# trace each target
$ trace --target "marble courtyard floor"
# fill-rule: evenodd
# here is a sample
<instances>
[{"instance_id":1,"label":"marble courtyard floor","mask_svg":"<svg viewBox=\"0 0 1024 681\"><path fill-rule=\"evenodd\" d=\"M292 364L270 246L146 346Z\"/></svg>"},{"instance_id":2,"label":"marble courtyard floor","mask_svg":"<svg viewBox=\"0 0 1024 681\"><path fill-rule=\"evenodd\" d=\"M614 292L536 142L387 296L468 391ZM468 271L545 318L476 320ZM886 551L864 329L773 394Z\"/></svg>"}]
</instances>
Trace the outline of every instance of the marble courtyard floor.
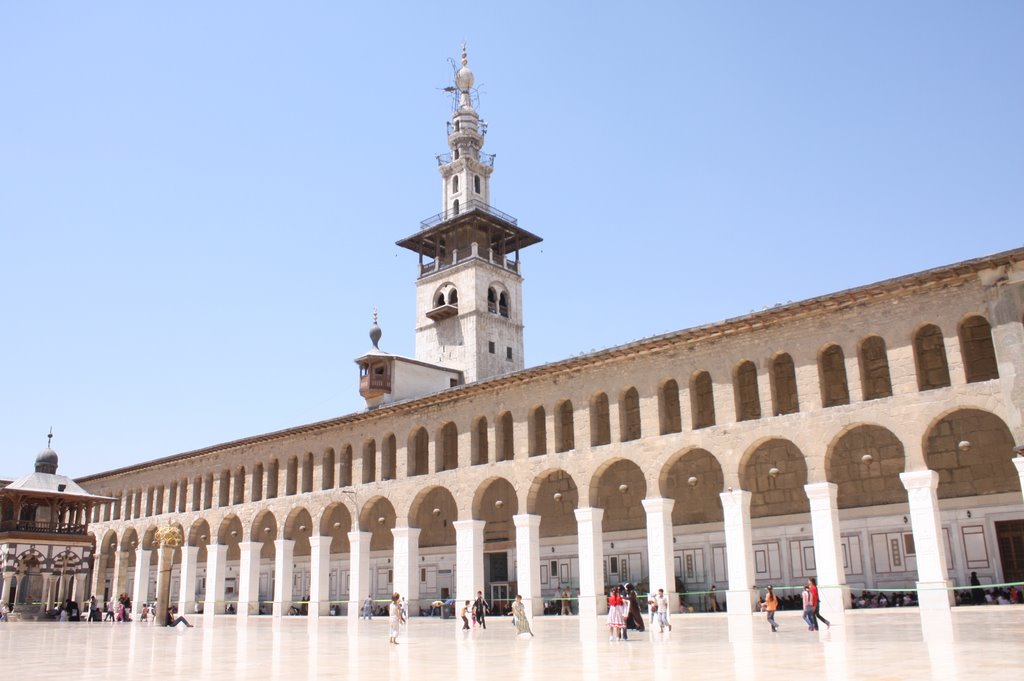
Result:
<instances>
[{"instance_id":1,"label":"marble courtyard floor","mask_svg":"<svg viewBox=\"0 0 1024 681\"><path fill-rule=\"evenodd\" d=\"M535 638L515 639L509 618L489 618L487 630L459 631L453 620L416 618L402 634L399 645L388 645L385 618L350 623L346 618L248 618L194 616L195 628L170 630L145 623L0 623L0 667L5 678L32 679L253 679L342 679L477 680L492 677L502 681L550 678L559 681L630 678L651 681L716 678L749 680L806 678L835 680L886 679L985 679L1018 677L1024 661L1024 605L957 608L948 616L930 614L923 619L917 609L850 611L828 631L808 632L796 612L779 613L780 632L773 635L761 615L734 617L722 614L673 616L673 632L632 634L628 642L609 642L606 627L574 617L539 617L534 620Z\"/></svg>"}]
</instances>

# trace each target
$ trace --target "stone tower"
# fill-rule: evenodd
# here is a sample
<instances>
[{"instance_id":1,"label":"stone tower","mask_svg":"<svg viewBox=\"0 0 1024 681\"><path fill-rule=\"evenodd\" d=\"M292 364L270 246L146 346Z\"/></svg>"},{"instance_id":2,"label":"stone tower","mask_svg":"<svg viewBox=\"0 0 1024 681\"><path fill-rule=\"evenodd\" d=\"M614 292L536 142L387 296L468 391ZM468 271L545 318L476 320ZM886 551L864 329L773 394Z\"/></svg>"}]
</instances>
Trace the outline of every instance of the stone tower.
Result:
<instances>
[{"instance_id":1,"label":"stone tower","mask_svg":"<svg viewBox=\"0 0 1024 681\"><path fill-rule=\"evenodd\" d=\"M522 281L519 251L542 240L519 226L515 218L494 208L490 202L490 180L494 165L494 155L482 153L486 128L473 104L474 77L467 65L467 56L463 46L461 67L455 74L456 105L447 129L450 151L438 157L442 186L442 212L422 222L417 233L396 243L419 254L416 315L416 360L461 370L467 383L524 368L522 297Z\"/></svg>"}]
</instances>

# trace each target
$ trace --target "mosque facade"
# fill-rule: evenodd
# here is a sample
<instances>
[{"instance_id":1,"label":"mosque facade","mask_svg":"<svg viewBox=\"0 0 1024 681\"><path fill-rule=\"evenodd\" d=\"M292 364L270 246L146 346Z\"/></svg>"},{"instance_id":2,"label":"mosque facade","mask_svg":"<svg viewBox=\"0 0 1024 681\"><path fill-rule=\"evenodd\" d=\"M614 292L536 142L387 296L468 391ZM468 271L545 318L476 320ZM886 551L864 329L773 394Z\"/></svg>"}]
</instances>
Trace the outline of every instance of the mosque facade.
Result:
<instances>
[{"instance_id":1,"label":"mosque facade","mask_svg":"<svg viewBox=\"0 0 1024 681\"><path fill-rule=\"evenodd\" d=\"M416 357L401 357L381 349L382 330L373 322L370 351L356 360L367 410L81 478L77 482L108 501L91 506L88 533L94 545L84 590L101 598L127 591L136 607L155 599L159 529L175 525L185 540L168 555L173 597L182 613L357 615L364 598L403 594L413 614L438 600L473 598L478 590L497 603L521 593L536 614L568 591L580 615L602 614L607 585L633 582L641 591L665 589L674 608L706 609L713 586L730 612L750 612L758 587L800 584L816 575L826 609L849 607L849 591L916 588L922 608L948 608L955 584L966 584L974 571L987 583L1024 580L1024 457L1024 248L987 256L530 368L524 367L521 253L541 240L491 203L492 157L483 151L486 128L475 108L472 74L463 55L448 132L449 152L439 158L442 210L397 244L417 254Z\"/></svg>"}]
</instances>

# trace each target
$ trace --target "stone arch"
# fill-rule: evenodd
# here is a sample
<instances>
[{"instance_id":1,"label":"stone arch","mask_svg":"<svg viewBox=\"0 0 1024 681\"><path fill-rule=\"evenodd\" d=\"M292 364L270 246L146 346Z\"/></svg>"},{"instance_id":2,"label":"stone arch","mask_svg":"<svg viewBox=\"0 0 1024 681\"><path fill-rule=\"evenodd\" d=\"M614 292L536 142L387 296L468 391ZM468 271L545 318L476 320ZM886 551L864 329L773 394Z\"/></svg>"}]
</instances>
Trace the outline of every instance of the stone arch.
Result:
<instances>
[{"instance_id":1,"label":"stone arch","mask_svg":"<svg viewBox=\"0 0 1024 681\"><path fill-rule=\"evenodd\" d=\"M514 424L511 412L507 411L502 411L497 415L496 428L496 458L497 462L514 460L515 449L514 448Z\"/></svg>"},{"instance_id":2,"label":"stone arch","mask_svg":"<svg viewBox=\"0 0 1024 681\"><path fill-rule=\"evenodd\" d=\"M420 548L451 546L456 544L454 521L458 519L458 507L455 499L448 487L438 486L432 486L421 489L411 504L408 519L410 526L420 528L419 543Z\"/></svg>"},{"instance_id":3,"label":"stone arch","mask_svg":"<svg viewBox=\"0 0 1024 681\"><path fill-rule=\"evenodd\" d=\"M298 456L293 455L288 457L286 465L286 485L285 496L291 496L296 495L298 488L299 466Z\"/></svg>"},{"instance_id":4,"label":"stone arch","mask_svg":"<svg viewBox=\"0 0 1024 681\"><path fill-rule=\"evenodd\" d=\"M121 538L120 550L133 553L139 541L138 532L134 526L129 526L124 532Z\"/></svg>"},{"instance_id":5,"label":"stone arch","mask_svg":"<svg viewBox=\"0 0 1024 681\"><path fill-rule=\"evenodd\" d=\"M486 416L480 416L473 419L471 430L471 465L481 465L489 462L488 425Z\"/></svg>"},{"instance_id":6,"label":"stone arch","mask_svg":"<svg viewBox=\"0 0 1024 681\"><path fill-rule=\"evenodd\" d=\"M610 427L610 416L609 401L606 392L597 392L590 397L590 418L591 448L610 444L611 440Z\"/></svg>"},{"instance_id":7,"label":"stone arch","mask_svg":"<svg viewBox=\"0 0 1024 681\"><path fill-rule=\"evenodd\" d=\"M408 477L424 475L429 474L429 437L425 428L421 427L417 427L410 433L407 443L407 463Z\"/></svg>"},{"instance_id":8,"label":"stone arch","mask_svg":"<svg viewBox=\"0 0 1024 681\"><path fill-rule=\"evenodd\" d=\"M335 485L336 454L333 448L329 447L324 450L321 459L321 490L325 490L332 489Z\"/></svg>"},{"instance_id":9,"label":"stone arch","mask_svg":"<svg viewBox=\"0 0 1024 681\"><path fill-rule=\"evenodd\" d=\"M264 467L261 462L257 462L253 467L251 475L251 501L256 502L261 501L263 496L264 476Z\"/></svg>"},{"instance_id":10,"label":"stone arch","mask_svg":"<svg viewBox=\"0 0 1024 681\"><path fill-rule=\"evenodd\" d=\"M481 482L474 495L471 518L485 521L484 541L515 541L515 529L512 516L518 513L518 498L515 487L505 478L495 476Z\"/></svg>"},{"instance_id":11,"label":"stone arch","mask_svg":"<svg viewBox=\"0 0 1024 681\"><path fill-rule=\"evenodd\" d=\"M243 538L244 529L238 516L232 513L225 516L220 523L217 534L217 544L228 546L227 553L227 560L232 561L239 560L240 556L239 548L238 544Z\"/></svg>"},{"instance_id":12,"label":"stone arch","mask_svg":"<svg viewBox=\"0 0 1024 681\"><path fill-rule=\"evenodd\" d=\"M283 525L283 533L284 539L293 541L293 556L302 557L311 555L309 538L314 530L312 515L306 508L299 506L291 509L288 514Z\"/></svg>"},{"instance_id":13,"label":"stone arch","mask_svg":"<svg viewBox=\"0 0 1024 681\"><path fill-rule=\"evenodd\" d=\"M245 499L246 477L246 469L244 465L239 465L235 471L232 487L232 504L236 505L244 503Z\"/></svg>"},{"instance_id":14,"label":"stone arch","mask_svg":"<svg viewBox=\"0 0 1024 681\"><path fill-rule=\"evenodd\" d=\"M188 545L197 548L196 559L198 563L206 563L208 555L207 547L210 541L211 533L210 526L207 520L203 518L197 518L190 527L185 539Z\"/></svg>"},{"instance_id":15,"label":"stone arch","mask_svg":"<svg viewBox=\"0 0 1024 681\"><path fill-rule=\"evenodd\" d=\"M361 479L363 484L367 484L375 481L376 477L376 456L377 448L375 438L369 438L363 442L361 457Z\"/></svg>"},{"instance_id":16,"label":"stone arch","mask_svg":"<svg viewBox=\"0 0 1024 681\"><path fill-rule=\"evenodd\" d=\"M578 533L574 511L579 507L579 491L571 475L563 469L549 469L536 476L533 481L527 497L527 512L541 517L539 530L541 538L562 536L573 537Z\"/></svg>"},{"instance_id":17,"label":"stone arch","mask_svg":"<svg viewBox=\"0 0 1024 681\"><path fill-rule=\"evenodd\" d=\"M543 405L536 405L530 409L528 417L528 430L529 456L539 456L547 454L546 419L546 413Z\"/></svg>"},{"instance_id":18,"label":"stone arch","mask_svg":"<svg viewBox=\"0 0 1024 681\"><path fill-rule=\"evenodd\" d=\"M594 472L590 489L590 506L604 509L603 520L603 531L607 532L646 529L646 514L641 502L647 495L647 483L643 472L635 462L627 459L616 458L606 462Z\"/></svg>"},{"instance_id":19,"label":"stone arch","mask_svg":"<svg viewBox=\"0 0 1024 681\"><path fill-rule=\"evenodd\" d=\"M1013 437L1004 421L996 415L980 409L960 408L946 413L934 421L926 432L923 443L926 465L939 474L938 498L943 499L1020 491L1019 476L1012 462L1014 445Z\"/></svg>"},{"instance_id":20,"label":"stone arch","mask_svg":"<svg viewBox=\"0 0 1024 681\"><path fill-rule=\"evenodd\" d=\"M828 448L825 459L826 479L837 485L837 503L839 508L854 508L907 502L907 493L898 475L906 469L906 459L903 444L896 435L884 427L868 424L858 424L846 429L834 439Z\"/></svg>"},{"instance_id":21,"label":"stone arch","mask_svg":"<svg viewBox=\"0 0 1024 681\"><path fill-rule=\"evenodd\" d=\"M575 450L574 420L574 412L572 403L569 399L565 399L558 402L555 408L554 419L555 452L560 453Z\"/></svg>"},{"instance_id":22,"label":"stone arch","mask_svg":"<svg viewBox=\"0 0 1024 681\"><path fill-rule=\"evenodd\" d=\"M449 421L442 424L437 433L435 447L435 471L440 472L458 469L458 429L454 422Z\"/></svg>"},{"instance_id":23,"label":"stone arch","mask_svg":"<svg viewBox=\"0 0 1024 681\"><path fill-rule=\"evenodd\" d=\"M353 530L352 512L344 502L336 502L326 507L321 515L319 525L319 536L331 538L330 549L330 554L345 554L350 553L350 545L348 537L348 533Z\"/></svg>"},{"instance_id":24,"label":"stone arch","mask_svg":"<svg viewBox=\"0 0 1024 681\"><path fill-rule=\"evenodd\" d=\"M913 342L915 362L919 391L923 391L951 386L951 382L942 332L937 325L928 323L923 325L916 330L913 337Z\"/></svg>"},{"instance_id":25,"label":"stone arch","mask_svg":"<svg viewBox=\"0 0 1024 681\"><path fill-rule=\"evenodd\" d=\"M862 387L862 393L864 401L892 396L892 385L885 341L880 335L870 335L861 340L859 347L859 359Z\"/></svg>"},{"instance_id":26,"label":"stone arch","mask_svg":"<svg viewBox=\"0 0 1024 681\"><path fill-rule=\"evenodd\" d=\"M742 459L739 469L740 488L751 492L751 517L756 518L809 512L809 502L804 487L808 481L808 470L803 453L790 441L779 437L763 441L749 449ZM773 475L773 469L777 469L777 475Z\"/></svg>"},{"instance_id":27,"label":"stone arch","mask_svg":"<svg viewBox=\"0 0 1024 681\"><path fill-rule=\"evenodd\" d=\"M758 384L757 371L755 364L749 360L744 360L735 366L733 374L733 381L737 421L759 420L762 416Z\"/></svg>"},{"instance_id":28,"label":"stone arch","mask_svg":"<svg viewBox=\"0 0 1024 681\"><path fill-rule=\"evenodd\" d=\"M630 386L621 393L619 401L620 441L624 442L641 439L642 430L640 404L638 390L634 387Z\"/></svg>"},{"instance_id":29,"label":"stone arch","mask_svg":"<svg viewBox=\"0 0 1024 681\"><path fill-rule=\"evenodd\" d=\"M265 509L256 515L250 527L250 541L261 542L260 560L273 561L276 557L276 548L274 543L279 536L277 518L270 509Z\"/></svg>"},{"instance_id":30,"label":"stone arch","mask_svg":"<svg viewBox=\"0 0 1024 681\"><path fill-rule=\"evenodd\" d=\"M782 352L776 355L771 361L770 381L773 404L773 412L775 416L790 414L799 412L799 402L794 362L789 353Z\"/></svg>"},{"instance_id":31,"label":"stone arch","mask_svg":"<svg viewBox=\"0 0 1024 681\"><path fill-rule=\"evenodd\" d=\"M377 495L368 500L364 505L359 516L359 531L371 533L370 546L370 551L385 550L393 550L394 538L391 529L395 527L397 516L394 506L386 497Z\"/></svg>"},{"instance_id":32,"label":"stone arch","mask_svg":"<svg viewBox=\"0 0 1024 681\"><path fill-rule=\"evenodd\" d=\"M818 372L822 404L825 408L850 404L850 399L844 353L841 347L837 344L828 344L820 351L818 357Z\"/></svg>"},{"instance_id":33,"label":"stone arch","mask_svg":"<svg viewBox=\"0 0 1024 681\"><path fill-rule=\"evenodd\" d=\"M351 445L346 445L342 450L339 465L339 472L338 487L350 487L353 483L353 450Z\"/></svg>"},{"instance_id":34,"label":"stone arch","mask_svg":"<svg viewBox=\"0 0 1024 681\"><path fill-rule=\"evenodd\" d=\"M658 480L659 491L662 497L674 499L671 523L675 526L719 522L723 522L723 509L720 495L724 490L724 473L721 465L717 458L705 449L693 448L680 452L669 459L663 467Z\"/></svg>"},{"instance_id":35,"label":"stone arch","mask_svg":"<svg viewBox=\"0 0 1024 681\"><path fill-rule=\"evenodd\" d=\"M716 425L716 418L713 391L713 381L708 371L696 371L692 376L690 382L691 408L692 423L695 430Z\"/></svg>"},{"instance_id":36,"label":"stone arch","mask_svg":"<svg viewBox=\"0 0 1024 681\"><path fill-rule=\"evenodd\" d=\"M682 428L679 385L675 379L666 379L658 385L658 393L659 433L663 435L681 432Z\"/></svg>"},{"instance_id":37,"label":"stone arch","mask_svg":"<svg viewBox=\"0 0 1024 681\"><path fill-rule=\"evenodd\" d=\"M987 381L999 378L998 368L990 324L985 318L979 315L971 315L962 320L958 328L958 333L967 383Z\"/></svg>"},{"instance_id":38,"label":"stone arch","mask_svg":"<svg viewBox=\"0 0 1024 681\"><path fill-rule=\"evenodd\" d=\"M397 476L397 444L395 435L392 433L388 433L382 438L381 465L381 480L394 480Z\"/></svg>"}]
</instances>

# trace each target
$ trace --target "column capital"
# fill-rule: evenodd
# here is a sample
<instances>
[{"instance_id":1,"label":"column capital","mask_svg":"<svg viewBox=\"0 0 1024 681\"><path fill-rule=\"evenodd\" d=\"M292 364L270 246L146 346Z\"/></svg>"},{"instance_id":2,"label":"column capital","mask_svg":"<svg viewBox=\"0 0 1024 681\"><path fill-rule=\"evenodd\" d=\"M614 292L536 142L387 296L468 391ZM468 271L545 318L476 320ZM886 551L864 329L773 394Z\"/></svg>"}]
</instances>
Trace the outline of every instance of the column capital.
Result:
<instances>
[{"instance_id":1,"label":"column capital","mask_svg":"<svg viewBox=\"0 0 1024 681\"><path fill-rule=\"evenodd\" d=\"M249 541L245 541L238 544L240 551L249 551L255 548L261 549L264 543L265 542Z\"/></svg>"},{"instance_id":2,"label":"column capital","mask_svg":"<svg viewBox=\"0 0 1024 681\"><path fill-rule=\"evenodd\" d=\"M533 527L539 527L541 520L541 516L536 514L517 514L512 516L514 524L516 528L522 527L526 528Z\"/></svg>"},{"instance_id":3,"label":"column capital","mask_svg":"<svg viewBox=\"0 0 1024 681\"><path fill-rule=\"evenodd\" d=\"M574 512L578 523L579 522L591 522L600 523L603 517L604 509L593 507L588 507L584 508L577 508Z\"/></svg>"},{"instance_id":4,"label":"column capital","mask_svg":"<svg viewBox=\"0 0 1024 681\"><path fill-rule=\"evenodd\" d=\"M932 470L921 470L917 471L907 471L899 474L902 483L907 490L918 489L937 489L939 478L938 473Z\"/></svg>"},{"instance_id":5,"label":"column capital","mask_svg":"<svg viewBox=\"0 0 1024 681\"><path fill-rule=\"evenodd\" d=\"M646 498L641 501L643 507L647 513L671 513L675 504L675 500L670 498L654 497Z\"/></svg>"},{"instance_id":6,"label":"column capital","mask_svg":"<svg viewBox=\"0 0 1024 681\"><path fill-rule=\"evenodd\" d=\"M720 493L720 498L725 509L734 508L739 508L746 504L748 509L752 497L752 493L742 489L733 489L731 488L726 491Z\"/></svg>"},{"instance_id":7,"label":"column capital","mask_svg":"<svg viewBox=\"0 0 1024 681\"><path fill-rule=\"evenodd\" d=\"M421 528L416 528L405 526L401 527L393 527L391 531L395 539L402 539L417 540L421 532Z\"/></svg>"},{"instance_id":8,"label":"column capital","mask_svg":"<svg viewBox=\"0 0 1024 681\"><path fill-rule=\"evenodd\" d=\"M1012 458L1012 462L1017 469L1020 476L1024 477L1024 456L1019 455Z\"/></svg>"},{"instance_id":9,"label":"column capital","mask_svg":"<svg viewBox=\"0 0 1024 681\"><path fill-rule=\"evenodd\" d=\"M370 541L371 533L369 532L356 531L352 531L348 533L348 537L351 544L360 543L367 543Z\"/></svg>"},{"instance_id":10,"label":"column capital","mask_svg":"<svg viewBox=\"0 0 1024 681\"><path fill-rule=\"evenodd\" d=\"M459 520L453 521L452 525L454 526L457 531L461 530L481 528L481 531L486 524L483 520L468 519L466 520Z\"/></svg>"},{"instance_id":11,"label":"column capital","mask_svg":"<svg viewBox=\"0 0 1024 681\"><path fill-rule=\"evenodd\" d=\"M809 483L804 485L805 492L813 508L816 501L823 501L835 503L838 492L838 485L830 482L820 482L818 483Z\"/></svg>"},{"instance_id":12,"label":"column capital","mask_svg":"<svg viewBox=\"0 0 1024 681\"><path fill-rule=\"evenodd\" d=\"M293 546L295 542L294 540L280 538L274 540L274 544L276 548L281 548Z\"/></svg>"},{"instance_id":13,"label":"column capital","mask_svg":"<svg viewBox=\"0 0 1024 681\"><path fill-rule=\"evenodd\" d=\"M322 543L327 539L326 543L329 545L332 537L325 537L321 535L317 534L313 534L308 538L312 550L313 548L319 548Z\"/></svg>"}]
</instances>

